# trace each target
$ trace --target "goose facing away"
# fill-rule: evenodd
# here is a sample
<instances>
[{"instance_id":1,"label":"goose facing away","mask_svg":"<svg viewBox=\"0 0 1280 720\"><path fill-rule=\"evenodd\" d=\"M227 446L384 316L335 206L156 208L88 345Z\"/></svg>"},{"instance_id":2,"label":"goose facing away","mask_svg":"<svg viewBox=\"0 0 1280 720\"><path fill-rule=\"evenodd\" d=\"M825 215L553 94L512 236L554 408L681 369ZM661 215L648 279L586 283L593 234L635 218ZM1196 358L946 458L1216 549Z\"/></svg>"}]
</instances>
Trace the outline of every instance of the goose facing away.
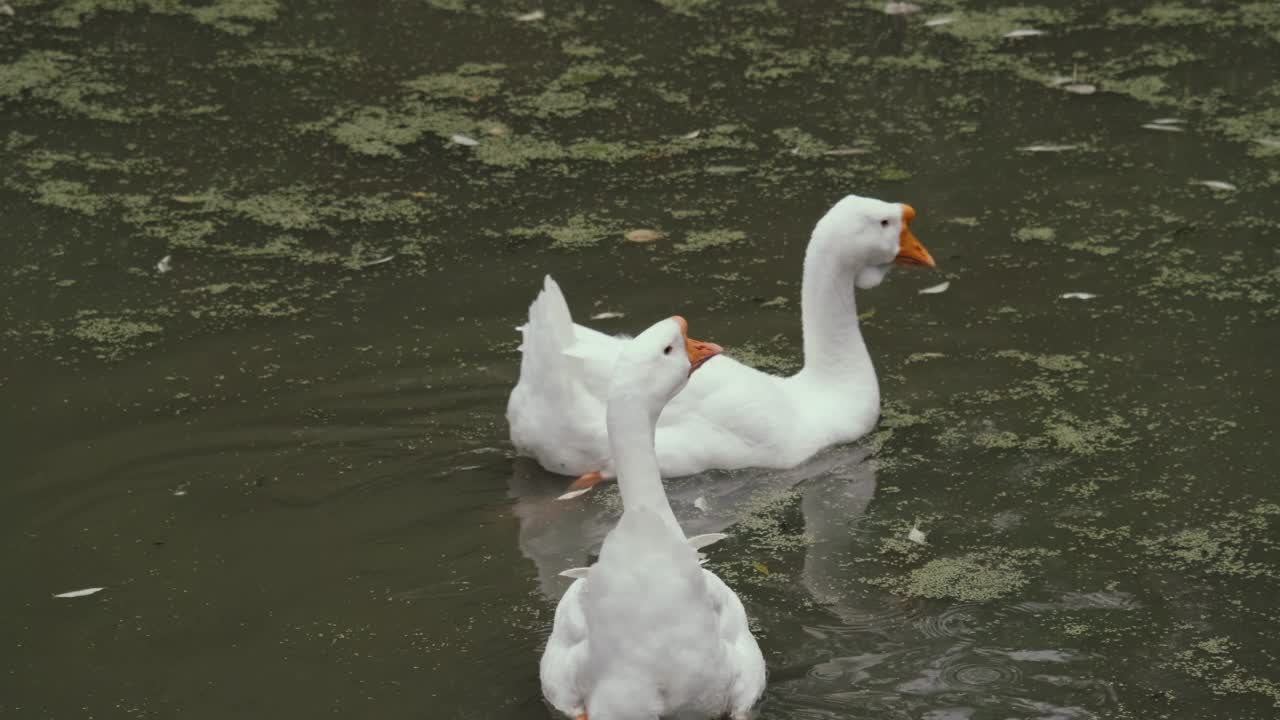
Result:
<instances>
[{"instance_id":1,"label":"goose facing away","mask_svg":"<svg viewBox=\"0 0 1280 720\"><path fill-rule=\"evenodd\" d=\"M916 212L908 205L850 195L837 202L816 224L807 248L803 269L801 315L805 366L792 377L773 376L723 356L710 361L662 413L655 433L658 462L662 477L677 477L707 470L749 467L788 468L799 464L826 447L855 440L868 432L879 418L880 400L877 375L859 327L853 288L868 289L877 286L896 264L934 267L934 260L909 229ZM610 449L605 429L606 397L610 376L625 341L574 323L560 288L548 275L523 327L520 377L509 398L507 416L514 448L553 472L580 476L566 497L616 475L617 462Z\"/></svg>"},{"instance_id":2,"label":"goose facing away","mask_svg":"<svg viewBox=\"0 0 1280 720\"><path fill-rule=\"evenodd\" d=\"M724 536L709 535L686 539L668 503L654 449L654 431L664 406L682 389L695 369L721 351L716 345L688 340L685 322L679 317L661 321L624 345L607 391L606 427L623 503L622 518L606 537L596 565L565 573L577 578L561 598L539 669L544 696L557 710L577 720L656 720L660 718L729 718L744 720L765 687L765 664L738 596L715 575L700 566L697 549Z\"/></svg>"}]
</instances>

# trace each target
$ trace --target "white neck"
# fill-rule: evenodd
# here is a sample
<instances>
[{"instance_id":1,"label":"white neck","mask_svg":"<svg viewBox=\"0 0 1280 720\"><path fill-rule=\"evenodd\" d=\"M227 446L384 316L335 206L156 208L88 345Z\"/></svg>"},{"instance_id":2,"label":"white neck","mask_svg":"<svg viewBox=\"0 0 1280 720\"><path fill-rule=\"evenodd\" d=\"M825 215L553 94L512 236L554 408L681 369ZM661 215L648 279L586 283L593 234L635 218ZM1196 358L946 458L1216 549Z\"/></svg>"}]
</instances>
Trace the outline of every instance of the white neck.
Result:
<instances>
[{"instance_id":1,"label":"white neck","mask_svg":"<svg viewBox=\"0 0 1280 720\"><path fill-rule=\"evenodd\" d=\"M801 375L829 384L853 383L861 387L877 386L876 374L860 330L853 290L856 269L832 261L832 253L824 252L825 241L815 236L806 252L802 285L802 319L805 363Z\"/></svg>"},{"instance_id":2,"label":"white neck","mask_svg":"<svg viewBox=\"0 0 1280 720\"><path fill-rule=\"evenodd\" d=\"M649 409L647 399L634 394L610 392L607 408L607 424L610 447L625 511L646 507L668 520L673 527L679 528L664 490L655 450L655 432L658 416Z\"/></svg>"}]
</instances>

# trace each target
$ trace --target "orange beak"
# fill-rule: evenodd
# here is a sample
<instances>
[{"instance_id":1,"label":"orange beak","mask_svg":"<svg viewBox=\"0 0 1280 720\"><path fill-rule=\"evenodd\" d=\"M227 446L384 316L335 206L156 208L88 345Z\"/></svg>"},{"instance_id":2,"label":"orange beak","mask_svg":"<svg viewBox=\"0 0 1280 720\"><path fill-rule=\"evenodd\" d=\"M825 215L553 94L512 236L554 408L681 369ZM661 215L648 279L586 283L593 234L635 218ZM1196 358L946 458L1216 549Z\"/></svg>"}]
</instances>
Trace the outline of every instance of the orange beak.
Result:
<instances>
[{"instance_id":1,"label":"orange beak","mask_svg":"<svg viewBox=\"0 0 1280 720\"><path fill-rule=\"evenodd\" d=\"M688 323L682 316L672 316L679 326L684 338L686 351L690 364L690 375L703 364L713 357L722 353L723 349L717 344L695 340L688 337Z\"/></svg>"},{"instance_id":2,"label":"orange beak","mask_svg":"<svg viewBox=\"0 0 1280 720\"><path fill-rule=\"evenodd\" d=\"M901 230L899 252L895 259L895 263L907 265L919 265L933 268L937 265L930 254L910 230L909 225L915 216L915 211L910 205L902 204L903 225Z\"/></svg>"}]
</instances>

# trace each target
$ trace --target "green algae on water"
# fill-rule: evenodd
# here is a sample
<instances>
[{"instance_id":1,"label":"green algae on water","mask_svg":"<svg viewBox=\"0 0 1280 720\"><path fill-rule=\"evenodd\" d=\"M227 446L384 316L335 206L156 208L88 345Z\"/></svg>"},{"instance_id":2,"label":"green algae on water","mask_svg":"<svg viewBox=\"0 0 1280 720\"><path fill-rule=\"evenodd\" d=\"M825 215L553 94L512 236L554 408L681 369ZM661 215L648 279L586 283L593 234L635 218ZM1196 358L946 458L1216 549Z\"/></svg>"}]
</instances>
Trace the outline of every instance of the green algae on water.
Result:
<instances>
[{"instance_id":1,"label":"green algae on water","mask_svg":"<svg viewBox=\"0 0 1280 720\"><path fill-rule=\"evenodd\" d=\"M87 20L92 19L100 13L134 13L146 11L161 15L185 16L199 23L232 35L248 35L258 28L258 23L272 22L278 18L281 7L280 0L215 0L207 4L191 6L166 0L73 0L62 4L53 11L51 18L55 25L65 28L79 28Z\"/></svg>"},{"instance_id":2,"label":"green algae on water","mask_svg":"<svg viewBox=\"0 0 1280 720\"><path fill-rule=\"evenodd\" d=\"M1017 563L994 562L984 554L974 553L953 558L939 558L911 571L904 577L884 577L867 580L871 584L906 595L936 599L949 599L964 602L985 602L1005 597L1028 585L1029 579Z\"/></svg>"},{"instance_id":3,"label":"green algae on water","mask_svg":"<svg viewBox=\"0 0 1280 720\"><path fill-rule=\"evenodd\" d=\"M1257 675L1248 671L1246 663L1236 660L1241 651L1240 646L1226 637L1215 636L1196 643L1189 649L1178 652L1167 665L1205 683L1218 695L1229 695L1258 694L1269 700L1274 708L1280 708L1280 683Z\"/></svg>"},{"instance_id":4,"label":"green algae on water","mask_svg":"<svg viewBox=\"0 0 1280 720\"><path fill-rule=\"evenodd\" d=\"M1046 242L1054 240L1056 236L1056 232L1053 228L1045 227L1027 227L1020 228L1014 232L1014 238L1024 242L1033 241Z\"/></svg>"},{"instance_id":5,"label":"green algae on water","mask_svg":"<svg viewBox=\"0 0 1280 720\"><path fill-rule=\"evenodd\" d=\"M551 247L557 249L579 249L592 246L603 240L616 235L621 229L614 223L579 214L571 217L563 224L543 224L528 228L518 228L510 231L511 235L523 238L549 237L552 241Z\"/></svg>"},{"instance_id":6,"label":"green algae on water","mask_svg":"<svg viewBox=\"0 0 1280 720\"><path fill-rule=\"evenodd\" d=\"M801 359L797 357L793 347L789 347L782 336L776 336L767 343L748 342L726 348L725 354L746 365L763 371L784 374L789 374L800 369Z\"/></svg>"},{"instance_id":7,"label":"green algae on water","mask_svg":"<svg viewBox=\"0 0 1280 720\"><path fill-rule=\"evenodd\" d=\"M705 251L709 249L720 248L740 242L746 239L746 233L738 230L718 229L703 231L693 231L687 234L684 241L674 246L675 251L681 253Z\"/></svg>"},{"instance_id":8,"label":"green algae on water","mask_svg":"<svg viewBox=\"0 0 1280 720\"><path fill-rule=\"evenodd\" d=\"M96 215L109 205L105 197L92 193L84 183L68 180L48 180L38 184L35 189L35 201L39 204L76 212L90 216Z\"/></svg>"},{"instance_id":9,"label":"green algae on water","mask_svg":"<svg viewBox=\"0 0 1280 720\"><path fill-rule=\"evenodd\" d=\"M154 323L134 320L127 317L103 317L90 314L81 317L70 331L72 336L90 344L101 359L117 359L137 348L147 344L144 338L162 332L162 327Z\"/></svg>"},{"instance_id":10,"label":"green algae on water","mask_svg":"<svg viewBox=\"0 0 1280 720\"><path fill-rule=\"evenodd\" d=\"M1129 423L1118 415L1112 414L1099 421L1088 421L1082 420L1064 411L1054 411L1052 418L1045 421L1045 433L1058 449L1080 455L1091 456L1103 451L1119 449L1133 444L1138 440L1128 433Z\"/></svg>"},{"instance_id":11,"label":"green algae on water","mask_svg":"<svg viewBox=\"0 0 1280 720\"><path fill-rule=\"evenodd\" d=\"M495 94L501 86L502 80L488 75L506 67L501 64L465 64L458 67L455 72L421 76L403 83L404 87L429 98L475 101Z\"/></svg>"},{"instance_id":12,"label":"green algae on water","mask_svg":"<svg viewBox=\"0 0 1280 720\"><path fill-rule=\"evenodd\" d=\"M82 59L64 52L47 50L33 50L14 62L0 66L0 99L17 98L25 93L58 106L67 113L92 119L118 123L130 122L132 116L123 109L107 107L93 100L103 96L118 94L123 88L119 85L109 81L105 75L91 64L86 64ZM144 109L134 109L134 114L146 114Z\"/></svg>"},{"instance_id":13,"label":"green algae on water","mask_svg":"<svg viewBox=\"0 0 1280 720\"><path fill-rule=\"evenodd\" d=\"M1250 578L1280 579L1280 569L1262 559L1263 553L1280 549L1280 542L1275 541L1275 518L1280 516L1280 505L1263 501L1248 511L1231 510L1220 519L1204 526L1185 528L1165 535L1142 539L1140 544L1153 556L1187 570L1196 570L1217 575Z\"/></svg>"}]
</instances>

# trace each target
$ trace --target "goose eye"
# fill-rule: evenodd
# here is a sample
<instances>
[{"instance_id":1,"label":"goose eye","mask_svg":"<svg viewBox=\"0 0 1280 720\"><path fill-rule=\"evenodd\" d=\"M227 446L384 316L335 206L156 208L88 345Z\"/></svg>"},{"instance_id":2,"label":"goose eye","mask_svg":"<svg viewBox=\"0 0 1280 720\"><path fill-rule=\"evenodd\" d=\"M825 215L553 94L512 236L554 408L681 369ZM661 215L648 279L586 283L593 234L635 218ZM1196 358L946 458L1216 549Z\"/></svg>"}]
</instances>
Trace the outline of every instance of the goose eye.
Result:
<instances>
[{"instance_id":1,"label":"goose eye","mask_svg":"<svg viewBox=\"0 0 1280 720\"><path fill-rule=\"evenodd\" d=\"M889 224L889 220L885 219L882 219L880 223L882 227L888 227L890 223Z\"/></svg>"},{"instance_id":2,"label":"goose eye","mask_svg":"<svg viewBox=\"0 0 1280 720\"><path fill-rule=\"evenodd\" d=\"M663 352L664 355L669 355L672 351L673 347L671 345L667 345L669 346L666 346Z\"/></svg>"}]
</instances>

